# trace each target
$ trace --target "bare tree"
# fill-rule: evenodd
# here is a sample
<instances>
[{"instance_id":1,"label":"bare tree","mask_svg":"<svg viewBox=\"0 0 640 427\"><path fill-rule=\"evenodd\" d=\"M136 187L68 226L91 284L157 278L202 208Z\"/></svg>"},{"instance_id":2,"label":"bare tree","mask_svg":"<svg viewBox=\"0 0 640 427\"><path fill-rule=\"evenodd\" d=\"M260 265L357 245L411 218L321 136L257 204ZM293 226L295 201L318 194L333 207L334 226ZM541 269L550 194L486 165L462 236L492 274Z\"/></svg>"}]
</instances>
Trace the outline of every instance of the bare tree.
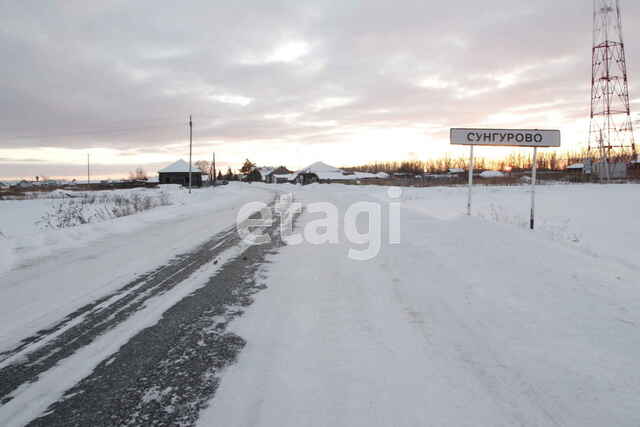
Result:
<instances>
[{"instance_id":1,"label":"bare tree","mask_svg":"<svg viewBox=\"0 0 640 427\"><path fill-rule=\"evenodd\" d=\"M199 160L195 162L196 169L197 168L202 172L210 175L211 167L211 162L204 160Z\"/></svg>"},{"instance_id":2,"label":"bare tree","mask_svg":"<svg viewBox=\"0 0 640 427\"><path fill-rule=\"evenodd\" d=\"M146 172L143 168L139 167L134 171L129 172L129 178L132 180L147 180L148 176Z\"/></svg>"}]
</instances>

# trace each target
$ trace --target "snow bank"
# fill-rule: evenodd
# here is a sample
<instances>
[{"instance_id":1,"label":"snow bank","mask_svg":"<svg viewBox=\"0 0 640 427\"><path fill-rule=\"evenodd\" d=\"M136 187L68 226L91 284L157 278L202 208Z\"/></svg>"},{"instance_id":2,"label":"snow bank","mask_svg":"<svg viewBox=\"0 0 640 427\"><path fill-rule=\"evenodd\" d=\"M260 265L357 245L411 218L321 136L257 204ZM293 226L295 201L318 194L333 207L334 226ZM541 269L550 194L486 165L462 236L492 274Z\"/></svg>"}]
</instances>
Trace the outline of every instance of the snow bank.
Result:
<instances>
[{"instance_id":1,"label":"snow bank","mask_svg":"<svg viewBox=\"0 0 640 427\"><path fill-rule=\"evenodd\" d=\"M7 229L11 234L8 239L0 239L0 253L4 271L0 273L0 352L19 340L56 321L89 302L111 292L146 272L153 270L179 254L187 252L235 224L239 210L248 203L257 201L268 203L283 186L231 183L225 187L194 189L191 195L177 187L168 189L172 194L173 205L160 207L137 214L103 222L56 230L40 230L30 221L20 221L21 216L37 219L38 215L28 211L46 210L40 204L55 202L44 200L21 202L0 202L0 216L4 221L11 220Z\"/></svg>"},{"instance_id":2,"label":"snow bank","mask_svg":"<svg viewBox=\"0 0 640 427\"><path fill-rule=\"evenodd\" d=\"M116 217L112 211L104 212L102 208L109 210L109 206L92 206L87 213L93 219L89 223L62 229L53 229L47 226L47 216L56 211L66 199L58 199L59 193L43 193L45 198L30 200L18 200L0 201L0 231L7 237L3 251L10 254L2 258L13 262L0 261L0 275L8 269L60 251L81 247L110 235L130 233L152 224L190 215L194 215L215 208L212 204L223 205L232 205L239 200L266 192L255 187L250 189L239 183L233 183L228 186L213 188L194 189L190 196L188 190L177 185L164 185L159 189L138 188L134 189L93 192L73 192L72 196L79 197L90 195L123 197L158 198L165 194L169 201L169 206L157 206L153 209L128 216ZM101 211L102 215L92 215Z\"/></svg>"}]
</instances>

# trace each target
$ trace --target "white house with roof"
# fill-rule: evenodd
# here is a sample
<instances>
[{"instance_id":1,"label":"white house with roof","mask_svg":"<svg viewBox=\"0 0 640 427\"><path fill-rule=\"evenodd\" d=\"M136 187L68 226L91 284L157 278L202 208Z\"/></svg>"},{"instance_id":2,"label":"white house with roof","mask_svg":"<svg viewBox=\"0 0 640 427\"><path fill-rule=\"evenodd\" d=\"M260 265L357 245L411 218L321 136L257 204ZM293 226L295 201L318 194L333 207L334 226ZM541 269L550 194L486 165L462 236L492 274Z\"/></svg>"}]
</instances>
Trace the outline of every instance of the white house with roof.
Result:
<instances>
[{"instance_id":1,"label":"white house with roof","mask_svg":"<svg viewBox=\"0 0 640 427\"><path fill-rule=\"evenodd\" d=\"M320 161L318 161L294 173L291 179L291 181L302 184L307 184L315 182L331 182L350 181L366 179L371 179L388 177L387 174L381 175L365 172L348 172Z\"/></svg>"},{"instance_id":2,"label":"white house with roof","mask_svg":"<svg viewBox=\"0 0 640 427\"><path fill-rule=\"evenodd\" d=\"M192 181L192 186L202 186L202 176L203 172L194 165L191 166L185 161L181 159L158 171L159 179L159 184L177 184L185 186L189 186L189 181L190 169L193 183Z\"/></svg>"}]
</instances>

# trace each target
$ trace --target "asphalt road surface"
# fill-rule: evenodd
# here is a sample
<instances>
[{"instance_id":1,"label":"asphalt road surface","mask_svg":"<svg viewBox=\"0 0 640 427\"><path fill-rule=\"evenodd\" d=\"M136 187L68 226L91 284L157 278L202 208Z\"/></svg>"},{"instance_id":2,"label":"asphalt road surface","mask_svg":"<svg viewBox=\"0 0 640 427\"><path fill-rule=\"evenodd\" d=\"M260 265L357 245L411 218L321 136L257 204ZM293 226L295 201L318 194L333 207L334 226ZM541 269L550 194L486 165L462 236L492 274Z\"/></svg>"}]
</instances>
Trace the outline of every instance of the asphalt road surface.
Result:
<instances>
[{"instance_id":1,"label":"asphalt road surface","mask_svg":"<svg viewBox=\"0 0 640 427\"><path fill-rule=\"evenodd\" d=\"M252 295L262 288L257 277L267 255L276 251L281 244L278 218L274 217L273 225L265 230L271 237L271 243L246 247L239 256L222 263L206 284L179 301L164 313L160 321L136 334L114 354L99 363L92 373L70 389L41 415L27 424L34 426L186 425L194 424L201 409L213 396L218 384L218 370L233 362L245 343L242 338L227 331L227 325L235 317L241 315L244 307L252 303ZM166 265L145 274L116 291L77 310L55 324L25 339L12 349L0 354L0 409L14 398L14 391L36 381L59 363L112 329L127 326L123 323L143 307L150 298L158 297L178 286L200 268L211 262L217 263L218 257L227 249L243 245L235 227L231 227L190 252L177 256Z\"/></svg>"}]
</instances>

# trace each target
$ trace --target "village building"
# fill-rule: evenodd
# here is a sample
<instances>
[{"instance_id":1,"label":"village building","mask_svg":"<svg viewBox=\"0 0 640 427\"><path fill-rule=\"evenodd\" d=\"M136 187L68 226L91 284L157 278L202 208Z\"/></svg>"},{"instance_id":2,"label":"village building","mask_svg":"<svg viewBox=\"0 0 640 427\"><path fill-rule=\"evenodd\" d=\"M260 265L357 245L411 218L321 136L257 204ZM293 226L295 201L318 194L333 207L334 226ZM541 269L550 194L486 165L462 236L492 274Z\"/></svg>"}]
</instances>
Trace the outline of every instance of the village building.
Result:
<instances>
[{"instance_id":1,"label":"village building","mask_svg":"<svg viewBox=\"0 0 640 427\"><path fill-rule=\"evenodd\" d=\"M322 162L316 162L294 173L290 181L304 185L314 183L331 183L350 182L362 180L377 179L383 179L389 176L385 173L376 174L365 172L355 172L345 171Z\"/></svg>"},{"instance_id":2,"label":"village building","mask_svg":"<svg viewBox=\"0 0 640 427\"><path fill-rule=\"evenodd\" d=\"M19 181L19 182L12 186L12 188L20 188L18 189L30 188L34 186L34 183L29 181L23 180Z\"/></svg>"},{"instance_id":3,"label":"village building","mask_svg":"<svg viewBox=\"0 0 640 427\"><path fill-rule=\"evenodd\" d=\"M181 159L176 162L158 171L160 185L161 184L177 184L185 186L189 186L189 164ZM197 187L202 187L202 171L196 167L191 165L192 186Z\"/></svg>"},{"instance_id":4,"label":"village building","mask_svg":"<svg viewBox=\"0 0 640 427\"><path fill-rule=\"evenodd\" d=\"M267 177L274 169L273 167L258 167L255 169L260 176L260 181L265 182Z\"/></svg>"},{"instance_id":5,"label":"village building","mask_svg":"<svg viewBox=\"0 0 640 427\"><path fill-rule=\"evenodd\" d=\"M449 168L448 170L448 174L451 175L459 176L467 174L464 168Z\"/></svg>"},{"instance_id":6,"label":"village building","mask_svg":"<svg viewBox=\"0 0 640 427\"><path fill-rule=\"evenodd\" d=\"M292 172L285 167L281 165L280 167L273 169L264 177L264 181L268 183L286 183L290 181L293 177Z\"/></svg>"},{"instance_id":7,"label":"village building","mask_svg":"<svg viewBox=\"0 0 640 427\"><path fill-rule=\"evenodd\" d=\"M607 162L600 161L596 162L593 162L593 173L600 178L621 179L627 178L628 167L627 163L623 162Z\"/></svg>"},{"instance_id":8,"label":"village building","mask_svg":"<svg viewBox=\"0 0 640 427\"><path fill-rule=\"evenodd\" d=\"M580 162L576 163L574 163L570 165L566 168L568 172L575 173L583 173L584 171L584 163Z\"/></svg>"}]
</instances>

